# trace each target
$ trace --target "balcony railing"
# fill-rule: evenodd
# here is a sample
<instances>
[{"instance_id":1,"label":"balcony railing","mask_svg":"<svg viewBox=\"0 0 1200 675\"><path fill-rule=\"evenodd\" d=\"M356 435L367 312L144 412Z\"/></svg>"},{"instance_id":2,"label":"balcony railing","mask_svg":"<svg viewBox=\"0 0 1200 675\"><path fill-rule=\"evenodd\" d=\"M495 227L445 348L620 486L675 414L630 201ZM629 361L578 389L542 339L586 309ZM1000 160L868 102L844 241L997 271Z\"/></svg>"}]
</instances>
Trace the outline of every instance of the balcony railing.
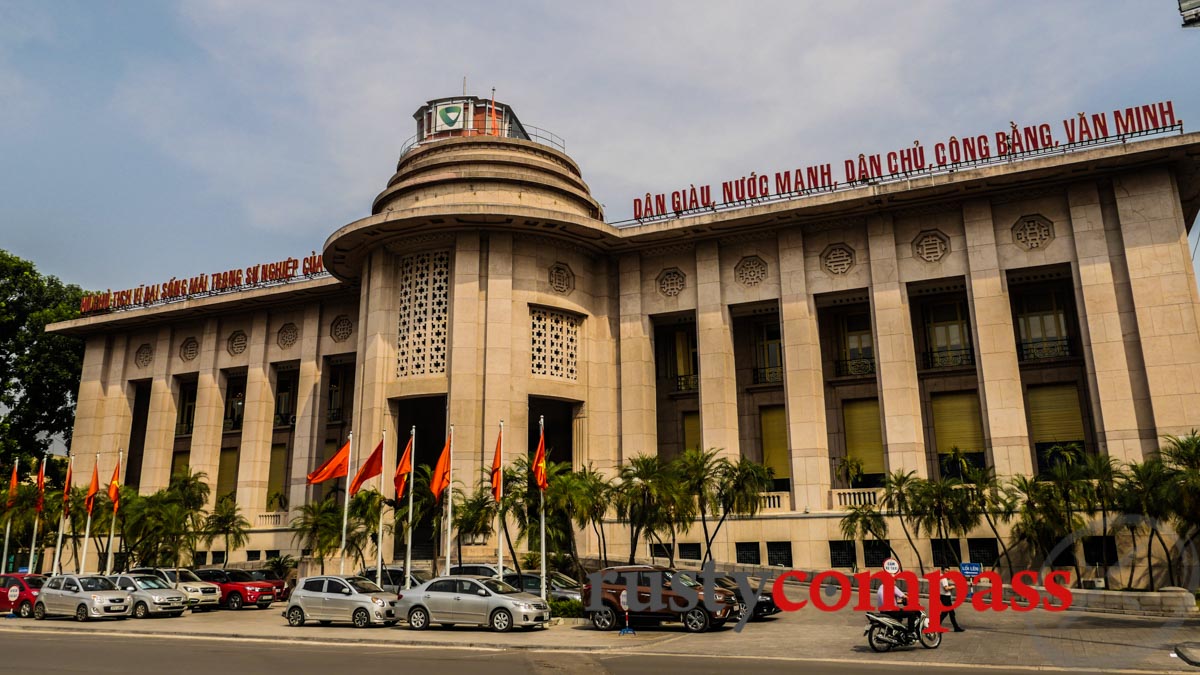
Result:
<instances>
[{"instance_id":1,"label":"balcony railing","mask_svg":"<svg viewBox=\"0 0 1200 675\"><path fill-rule=\"evenodd\" d=\"M344 422L344 409L340 408L330 408L327 412L326 422L330 424L335 424Z\"/></svg>"},{"instance_id":2,"label":"balcony railing","mask_svg":"<svg viewBox=\"0 0 1200 675\"><path fill-rule=\"evenodd\" d=\"M856 489L835 489L830 491L830 509L842 509L856 506L877 505L880 491L875 488L860 488Z\"/></svg>"},{"instance_id":3,"label":"balcony railing","mask_svg":"<svg viewBox=\"0 0 1200 675\"><path fill-rule=\"evenodd\" d=\"M1065 358L1073 356L1070 339L1038 340L1032 340L1019 343L1019 354L1022 361Z\"/></svg>"},{"instance_id":4,"label":"balcony railing","mask_svg":"<svg viewBox=\"0 0 1200 675\"><path fill-rule=\"evenodd\" d=\"M175 429L175 435L177 436L192 435L194 424L192 420L186 421L178 422Z\"/></svg>"},{"instance_id":5,"label":"balcony railing","mask_svg":"<svg viewBox=\"0 0 1200 675\"><path fill-rule=\"evenodd\" d=\"M290 427L295 426L296 420L296 416L293 414L274 414L273 427Z\"/></svg>"},{"instance_id":6,"label":"balcony railing","mask_svg":"<svg viewBox=\"0 0 1200 675\"><path fill-rule=\"evenodd\" d=\"M696 374L689 374L687 375L680 375L676 376L675 389L676 392L694 392L699 390L699 376Z\"/></svg>"},{"instance_id":7,"label":"balcony railing","mask_svg":"<svg viewBox=\"0 0 1200 675\"><path fill-rule=\"evenodd\" d=\"M835 369L836 375L840 377L851 376L867 376L875 374L875 359L872 357L854 359L840 360L836 362Z\"/></svg>"},{"instance_id":8,"label":"balcony railing","mask_svg":"<svg viewBox=\"0 0 1200 675\"><path fill-rule=\"evenodd\" d=\"M764 368L757 368L754 372L754 384L778 384L783 382L784 370L782 367L768 367Z\"/></svg>"},{"instance_id":9,"label":"balcony railing","mask_svg":"<svg viewBox=\"0 0 1200 675\"><path fill-rule=\"evenodd\" d=\"M930 350L924 353L924 367L928 369L963 367L973 366L975 362L972 348Z\"/></svg>"},{"instance_id":10,"label":"balcony railing","mask_svg":"<svg viewBox=\"0 0 1200 675\"><path fill-rule=\"evenodd\" d=\"M259 529L284 527L288 525L287 518L288 513L285 510L280 512L270 512L257 514L255 522L255 527Z\"/></svg>"},{"instance_id":11,"label":"balcony railing","mask_svg":"<svg viewBox=\"0 0 1200 675\"><path fill-rule=\"evenodd\" d=\"M787 511L790 506L790 493L786 492L770 492L760 495L760 511L769 512Z\"/></svg>"},{"instance_id":12,"label":"balcony railing","mask_svg":"<svg viewBox=\"0 0 1200 675\"><path fill-rule=\"evenodd\" d=\"M240 418L225 418L223 421L223 431L227 432L240 431L242 428L243 420Z\"/></svg>"}]
</instances>

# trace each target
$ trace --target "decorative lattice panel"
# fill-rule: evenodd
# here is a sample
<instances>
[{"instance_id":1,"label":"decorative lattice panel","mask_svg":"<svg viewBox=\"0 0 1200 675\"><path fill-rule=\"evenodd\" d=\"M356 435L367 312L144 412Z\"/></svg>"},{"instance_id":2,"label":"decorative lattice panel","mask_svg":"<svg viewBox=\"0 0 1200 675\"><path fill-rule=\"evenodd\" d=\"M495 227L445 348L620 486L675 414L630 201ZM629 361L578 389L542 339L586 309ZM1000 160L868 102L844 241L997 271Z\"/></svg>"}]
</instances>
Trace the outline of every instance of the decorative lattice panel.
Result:
<instances>
[{"instance_id":1,"label":"decorative lattice panel","mask_svg":"<svg viewBox=\"0 0 1200 675\"><path fill-rule=\"evenodd\" d=\"M199 349L199 344L197 339L193 337L187 337L182 343L180 347L180 359L184 361L192 361L198 357Z\"/></svg>"},{"instance_id":2,"label":"decorative lattice panel","mask_svg":"<svg viewBox=\"0 0 1200 675\"><path fill-rule=\"evenodd\" d=\"M578 362L579 336L582 319L574 315L549 309L531 307L531 372L535 375L542 375L572 380L578 380Z\"/></svg>"},{"instance_id":3,"label":"decorative lattice panel","mask_svg":"<svg viewBox=\"0 0 1200 675\"><path fill-rule=\"evenodd\" d=\"M135 357L135 363L138 368L144 368L150 365L153 360L153 349L149 343L143 344L136 350Z\"/></svg>"},{"instance_id":4,"label":"decorative lattice panel","mask_svg":"<svg viewBox=\"0 0 1200 675\"><path fill-rule=\"evenodd\" d=\"M298 329L295 324L290 322L284 324L279 330L277 336L277 342L280 348L284 349L288 349L294 345L298 339Z\"/></svg>"},{"instance_id":5,"label":"decorative lattice panel","mask_svg":"<svg viewBox=\"0 0 1200 675\"><path fill-rule=\"evenodd\" d=\"M450 269L450 251L433 251L404 256L400 261L400 303L398 337L397 376L402 377L446 373Z\"/></svg>"}]
</instances>

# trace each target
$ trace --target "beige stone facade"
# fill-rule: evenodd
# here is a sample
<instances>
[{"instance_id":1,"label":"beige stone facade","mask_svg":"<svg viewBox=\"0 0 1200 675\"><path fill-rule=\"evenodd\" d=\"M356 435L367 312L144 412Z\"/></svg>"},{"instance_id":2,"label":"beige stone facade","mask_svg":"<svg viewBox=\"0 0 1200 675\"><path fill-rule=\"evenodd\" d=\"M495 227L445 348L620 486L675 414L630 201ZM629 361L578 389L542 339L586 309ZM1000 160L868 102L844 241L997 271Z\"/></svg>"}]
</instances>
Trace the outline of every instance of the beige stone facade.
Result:
<instances>
[{"instance_id":1,"label":"beige stone facade","mask_svg":"<svg viewBox=\"0 0 1200 675\"><path fill-rule=\"evenodd\" d=\"M875 496L870 488L851 489L838 475L839 460L850 455L929 477L941 472L939 434L951 433L936 413L975 400L982 442L970 449L1004 476L1036 471L1040 443L1071 440L1126 461L1142 459L1162 436L1200 427L1200 300L1187 246L1187 230L1200 207L1200 134L1177 135L622 227L606 224L574 161L554 147L512 134L431 138L406 151L369 216L338 229L324 244L324 263L334 276L81 318L51 328L87 338L74 439L76 480L85 481L97 453L105 476L119 451L132 452L125 481L149 492L167 485L174 461L205 472L214 484L228 480L255 532L232 562L300 551L286 528L290 509L322 493L304 478L354 432L356 464L386 435L386 477L415 426L419 464L433 464L449 425L454 425L456 479L470 486L490 464L499 423L506 424L506 461L527 454L541 414L555 443L550 458L611 473L630 457L699 446L775 464L777 484L759 518L730 521L718 542L717 560L758 559L814 569L830 566L842 507ZM1076 391L1076 433L1042 414L1043 401L1069 401ZM608 537L611 556L626 556L624 529L614 522ZM701 539L698 526L679 540L693 545ZM873 456L872 429L877 428L883 455ZM469 546L467 556L484 557L493 548ZM593 552L597 544L586 530L580 546Z\"/></svg>"}]
</instances>

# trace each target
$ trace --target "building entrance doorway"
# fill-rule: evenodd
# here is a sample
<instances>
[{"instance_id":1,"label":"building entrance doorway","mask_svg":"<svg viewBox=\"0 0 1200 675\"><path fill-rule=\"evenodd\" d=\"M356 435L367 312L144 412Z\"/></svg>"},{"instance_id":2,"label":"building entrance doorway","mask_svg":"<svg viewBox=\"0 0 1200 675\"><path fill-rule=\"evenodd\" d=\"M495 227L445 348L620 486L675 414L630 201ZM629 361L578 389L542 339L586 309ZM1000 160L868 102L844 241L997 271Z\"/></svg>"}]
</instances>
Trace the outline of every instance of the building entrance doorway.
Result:
<instances>
[{"instance_id":1,"label":"building entrance doorway","mask_svg":"<svg viewBox=\"0 0 1200 675\"><path fill-rule=\"evenodd\" d=\"M436 463L446 439L446 414L447 396L434 396L405 398L393 402L396 411L397 431L397 443L389 475L393 475L409 439L411 432L415 426L416 439L413 452L413 475L409 481L409 486L413 485L417 475L430 471ZM414 560L432 560L437 546L434 536L433 519L433 509L426 509L419 521L414 521L412 555ZM405 538L401 536L394 537L393 560L402 561L405 555ZM402 504L407 505L407 487ZM428 490L427 485L422 484L421 489Z\"/></svg>"},{"instance_id":2,"label":"building entrance doorway","mask_svg":"<svg viewBox=\"0 0 1200 675\"><path fill-rule=\"evenodd\" d=\"M533 458L539 441L539 418L544 416L547 461L566 463L574 469L574 456L573 435L575 418L581 404L573 401L541 397L529 396L529 404L528 449L530 462Z\"/></svg>"}]
</instances>

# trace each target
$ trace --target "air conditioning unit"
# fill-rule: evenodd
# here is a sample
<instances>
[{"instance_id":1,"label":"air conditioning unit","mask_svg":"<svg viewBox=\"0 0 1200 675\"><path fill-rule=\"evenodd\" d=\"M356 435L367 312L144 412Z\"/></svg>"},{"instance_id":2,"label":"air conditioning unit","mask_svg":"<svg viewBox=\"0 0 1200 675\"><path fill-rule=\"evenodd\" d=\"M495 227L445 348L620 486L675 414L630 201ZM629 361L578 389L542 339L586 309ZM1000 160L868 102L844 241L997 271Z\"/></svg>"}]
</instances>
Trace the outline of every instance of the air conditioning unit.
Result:
<instances>
[{"instance_id":1,"label":"air conditioning unit","mask_svg":"<svg viewBox=\"0 0 1200 675\"><path fill-rule=\"evenodd\" d=\"M1085 579L1081 581L1081 588L1092 590L1104 590L1106 587L1106 580L1102 578L1094 578L1092 579Z\"/></svg>"}]
</instances>

